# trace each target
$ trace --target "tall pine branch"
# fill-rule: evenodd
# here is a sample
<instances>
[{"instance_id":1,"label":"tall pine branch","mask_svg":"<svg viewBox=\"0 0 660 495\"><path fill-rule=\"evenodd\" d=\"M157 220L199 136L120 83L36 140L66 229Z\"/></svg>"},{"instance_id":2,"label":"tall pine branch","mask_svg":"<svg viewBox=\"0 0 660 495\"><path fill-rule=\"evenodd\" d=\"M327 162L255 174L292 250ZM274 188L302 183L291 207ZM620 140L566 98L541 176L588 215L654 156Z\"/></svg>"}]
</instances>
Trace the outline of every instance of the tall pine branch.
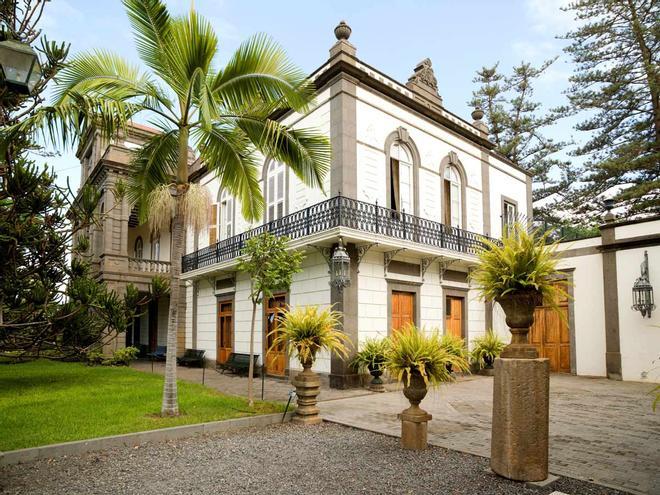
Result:
<instances>
[{"instance_id":1,"label":"tall pine branch","mask_svg":"<svg viewBox=\"0 0 660 495\"><path fill-rule=\"evenodd\" d=\"M609 190L626 208L628 214L660 213L660 72L658 62L660 51L660 2L653 0L576 0L564 9L573 13L580 26L563 37L572 43L564 50L573 58L575 69L567 95L576 111L584 111L588 115L576 128L587 133L589 137L574 153L586 158L583 182L573 199L578 212L587 213L595 209L600 195Z\"/></svg>"}]
</instances>

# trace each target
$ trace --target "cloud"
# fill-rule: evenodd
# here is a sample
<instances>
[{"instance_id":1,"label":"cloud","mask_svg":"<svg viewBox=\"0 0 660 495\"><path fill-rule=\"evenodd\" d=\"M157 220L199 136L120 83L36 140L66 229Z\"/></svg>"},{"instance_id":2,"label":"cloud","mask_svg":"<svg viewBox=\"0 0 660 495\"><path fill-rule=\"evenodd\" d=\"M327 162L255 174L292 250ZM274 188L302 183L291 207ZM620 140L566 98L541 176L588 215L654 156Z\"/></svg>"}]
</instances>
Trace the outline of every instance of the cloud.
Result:
<instances>
[{"instance_id":1,"label":"cloud","mask_svg":"<svg viewBox=\"0 0 660 495\"><path fill-rule=\"evenodd\" d=\"M557 35L563 35L573 27L573 15L569 12L565 12L560 8L569 5L569 0L526 0L525 9L533 30L539 33Z\"/></svg>"}]
</instances>

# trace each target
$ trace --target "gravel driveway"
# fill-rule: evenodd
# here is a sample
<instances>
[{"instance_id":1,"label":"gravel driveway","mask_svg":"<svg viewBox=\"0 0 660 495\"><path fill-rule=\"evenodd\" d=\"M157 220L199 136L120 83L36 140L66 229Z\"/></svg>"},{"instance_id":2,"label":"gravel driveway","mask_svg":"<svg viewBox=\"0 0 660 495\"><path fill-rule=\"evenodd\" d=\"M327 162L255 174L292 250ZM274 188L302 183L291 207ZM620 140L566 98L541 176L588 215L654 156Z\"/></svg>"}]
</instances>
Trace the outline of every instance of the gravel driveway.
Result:
<instances>
[{"instance_id":1,"label":"gravel driveway","mask_svg":"<svg viewBox=\"0 0 660 495\"><path fill-rule=\"evenodd\" d=\"M119 448L77 457L60 458L0 468L0 492L4 494L232 494L415 494L419 493L464 494L516 494L547 495L555 491L576 495L613 495L619 492L565 477L542 489L508 481L491 474L486 459L437 447L421 452L405 451L399 448L397 438L326 423L315 427L296 426L291 424L146 445L136 448Z\"/></svg>"}]
</instances>

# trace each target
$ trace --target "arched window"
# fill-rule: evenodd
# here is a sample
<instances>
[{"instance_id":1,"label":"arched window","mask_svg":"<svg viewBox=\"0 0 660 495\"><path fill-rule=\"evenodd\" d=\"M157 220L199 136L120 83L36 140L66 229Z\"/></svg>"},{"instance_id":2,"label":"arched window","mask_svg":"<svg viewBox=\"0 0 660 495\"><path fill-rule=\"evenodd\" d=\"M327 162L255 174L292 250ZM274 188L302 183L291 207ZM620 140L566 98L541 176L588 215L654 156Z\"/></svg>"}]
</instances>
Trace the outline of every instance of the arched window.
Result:
<instances>
[{"instance_id":1,"label":"arched window","mask_svg":"<svg viewBox=\"0 0 660 495\"><path fill-rule=\"evenodd\" d=\"M413 213L414 192L413 187L413 161L412 154L407 146L399 142L394 142L390 149L390 189L389 193L390 197L390 207L395 210Z\"/></svg>"},{"instance_id":2,"label":"arched window","mask_svg":"<svg viewBox=\"0 0 660 495\"><path fill-rule=\"evenodd\" d=\"M269 164L265 180L266 194L266 223L280 218L285 215L285 168L283 164L274 161Z\"/></svg>"},{"instance_id":3,"label":"arched window","mask_svg":"<svg viewBox=\"0 0 660 495\"><path fill-rule=\"evenodd\" d=\"M160 259L160 236L153 236L151 240L151 259L154 260L159 261Z\"/></svg>"},{"instance_id":4,"label":"arched window","mask_svg":"<svg viewBox=\"0 0 660 495\"><path fill-rule=\"evenodd\" d=\"M462 205L462 200L461 196L462 192L461 176L456 166L449 164L445 169L443 181L443 190L444 202L443 206L444 212L444 224L455 227L462 228L462 213L461 209Z\"/></svg>"},{"instance_id":5,"label":"arched window","mask_svg":"<svg viewBox=\"0 0 660 495\"><path fill-rule=\"evenodd\" d=\"M142 236L138 236L135 242L134 251L134 258L139 259L143 259L143 241L141 237Z\"/></svg>"},{"instance_id":6,"label":"arched window","mask_svg":"<svg viewBox=\"0 0 660 495\"><path fill-rule=\"evenodd\" d=\"M219 239L228 239L234 235L234 201L230 194L225 190L223 190L220 195L219 208Z\"/></svg>"}]
</instances>

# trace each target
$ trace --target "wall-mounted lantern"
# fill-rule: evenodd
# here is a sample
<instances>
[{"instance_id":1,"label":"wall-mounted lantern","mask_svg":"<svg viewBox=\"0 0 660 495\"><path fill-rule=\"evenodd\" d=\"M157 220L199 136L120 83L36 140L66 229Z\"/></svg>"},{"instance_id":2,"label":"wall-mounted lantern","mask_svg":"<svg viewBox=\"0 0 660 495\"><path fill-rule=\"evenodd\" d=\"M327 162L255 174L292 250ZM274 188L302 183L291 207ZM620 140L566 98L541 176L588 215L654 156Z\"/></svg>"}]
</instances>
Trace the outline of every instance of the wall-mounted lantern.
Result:
<instances>
[{"instance_id":1,"label":"wall-mounted lantern","mask_svg":"<svg viewBox=\"0 0 660 495\"><path fill-rule=\"evenodd\" d=\"M332 255L330 262L331 279L330 284L341 291L350 285L350 258L343 245L342 239L340 236L339 242Z\"/></svg>"},{"instance_id":2,"label":"wall-mounted lantern","mask_svg":"<svg viewBox=\"0 0 660 495\"><path fill-rule=\"evenodd\" d=\"M28 44L23 43L13 40L0 41L0 79L2 83L16 93L27 95L31 94L35 87L42 77L42 71L37 54Z\"/></svg>"},{"instance_id":3,"label":"wall-mounted lantern","mask_svg":"<svg viewBox=\"0 0 660 495\"><path fill-rule=\"evenodd\" d=\"M649 278L648 255L646 250L644 253L644 259L641 265L641 275L635 282L632 289L633 301L632 309L636 311L640 311L643 317L651 317L651 313L655 308L653 292L653 288L650 282Z\"/></svg>"}]
</instances>

